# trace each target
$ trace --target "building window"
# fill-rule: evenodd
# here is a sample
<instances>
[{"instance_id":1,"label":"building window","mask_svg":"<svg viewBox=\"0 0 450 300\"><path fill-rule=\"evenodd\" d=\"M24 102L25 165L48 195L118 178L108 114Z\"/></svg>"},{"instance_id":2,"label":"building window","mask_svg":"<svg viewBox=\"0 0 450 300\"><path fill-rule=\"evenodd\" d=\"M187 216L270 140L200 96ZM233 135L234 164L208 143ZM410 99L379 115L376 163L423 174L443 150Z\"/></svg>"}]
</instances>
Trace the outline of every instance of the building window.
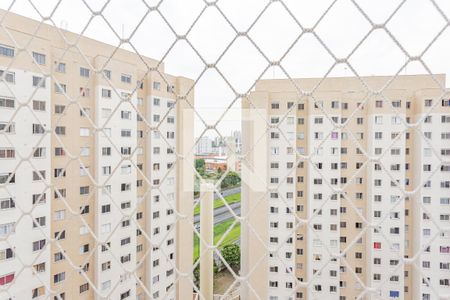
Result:
<instances>
[{"instance_id":1,"label":"building window","mask_svg":"<svg viewBox=\"0 0 450 300\"><path fill-rule=\"evenodd\" d=\"M37 76L33 76L32 79L32 83L33 87L45 88L46 86L46 80L42 77Z\"/></svg>"},{"instance_id":2,"label":"building window","mask_svg":"<svg viewBox=\"0 0 450 300\"><path fill-rule=\"evenodd\" d=\"M37 171L34 171L32 172L33 176L33 181L37 181L44 180L46 178L46 174L45 170L41 170Z\"/></svg>"},{"instance_id":3,"label":"building window","mask_svg":"<svg viewBox=\"0 0 450 300\"><path fill-rule=\"evenodd\" d=\"M111 71L109 70L105 70L107 69L103 70L103 73L106 78L110 80L111 78Z\"/></svg>"},{"instance_id":4,"label":"building window","mask_svg":"<svg viewBox=\"0 0 450 300\"><path fill-rule=\"evenodd\" d=\"M0 159L11 159L15 158L15 149L13 148L0 148Z\"/></svg>"},{"instance_id":5,"label":"building window","mask_svg":"<svg viewBox=\"0 0 450 300\"><path fill-rule=\"evenodd\" d=\"M0 184L5 184L9 183L10 184L15 183L15 173L0 173Z\"/></svg>"},{"instance_id":6,"label":"building window","mask_svg":"<svg viewBox=\"0 0 450 300\"><path fill-rule=\"evenodd\" d=\"M80 117L89 117L90 115L90 108L89 108L83 107L85 108L81 108L80 111Z\"/></svg>"},{"instance_id":7,"label":"building window","mask_svg":"<svg viewBox=\"0 0 450 300\"><path fill-rule=\"evenodd\" d=\"M0 236L3 236L8 235L15 232L15 224L14 222L10 222L12 223L0 224Z\"/></svg>"},{"instance_id":8,"label":"building window","mask_svg":"<svg viewBox=\"0 0 450 300\"><path fill-rule=\"evenodd\" d=\"M37 64L44 65L46 64L46 56L47 55L36 52L33 52L32 54L34 59Z\"/></svg>"},{"instance_id":9,"label":"building window","mask_svg":"<svg viewBox=\"0 0 450 300\"><path fill-rule=\"evenodd\" d=\"M55 91L55 93L62 94L62 93L66 93L67 89L67 88L66 84L59 83L55 83L54 85Z\"/></svg>"},{"instance_id":10,"label":"building window","mask_svg":"<svg viewBox=\"0 0 450 300\"><path fill-rule=\"evenodd\" d=\"M66 73L66 64L61 62L59 63L57 63L55 70L57 72L62 73Z\"/></svg>"},{"instance_id":11,"label":"building window","mask_svg":"<svg viewBox=\"0 0 450 300\"><path fill-rule=\"evenodd\" d=\"M90 133L89 128L82 128L84 127L80 128L80 135L81 137L85 137L89 136Z\"/></svg>"},{"instance_id":12,"label":"building window","mask_svg":"<svg viewBox=\"0 0 450 300\"><path fill-rule=\"evenodd\" d=\"M129 191L131 188L131 184L127 183L129 184L125 183L122 183L121 185L121 189L122 193L124 191Z\"/></svg>"},{"instance_id":13,"label":"building window","mask_svg":"<svg viewBox=\"0 0 450 300\"><path fill-rule=\"evenodd\" d=\"M122 239L120 243L122 247L123 246L129 244L130 244L131 240L131 238L129 237Z\"/></svg>"},{"instance_id":14,"label":"building window","mask_svg":"<svg viewBox=\"0 0 450 300\"><path fill-rule=\"evenodd\" d=\"M15 123L1 122L0 123L0 134L11 133L15 133Z\"/></svg>"},{"instance_id":15,"label":"building window","mask_svg":"<svg viewBox=\"0 0 450 300\"><path fill-rule=\"evenodd\" d=\"M109 289L111 286L111 281L109 280L101 283L103 284L101 286L103 291L104 290Z\"/></svg>"},{"instance_id":16,"label":"building window","mask_svg":"<svg viewBox=\"0 0 450 300\"><path fill-rule=\"evenodd\" d=\"M126 119L131 120L131 111L121 111L121 117L122 119Z\"/></svg>"},{"instance_id":17,"label":"building window","mask_svg":"<svg viewBox=\"0 0 450 300\"><path fill-rule=\"evenodd\" d=\"M124 165L122 166L121 167L121 174L131 174L131 169L132 171L131 165Z\"/></svg>"},{"instance_id":18,"label":"building window","mask_svg":"<svg viewBox=\"0 0 450 300\"><path fill-rule=\"evenodd\" d=\"M3 80L6 82L14 84L15 82L15 73L13 72L11 72L0 70L0 76L4 76Z\"/></svg>"},{"instance_id":19,"label":"building window","mask_svg":"<svg viewBox=\"0 0 450 300\"><path fill-rule=\"evenodd\" d=\"M9 108L15 108L15 100L14 98L0 97L0 107Z\"/></svg>"},{"instance_id":20,"label":"building window","mask_svg":"<svg viewBox=\"0 0 450 300\"><path fill-rule=\"evenodd\" d=\"M400 108L401 106L401 101L399 100L394 100L396 101L392 101L392 106L396 108Z\"/></svg>"},{"instance_id":21,"label":"building window","mask_svg":"<svg viewBox=\"0 0 450 300\"><path fill-rule=\"evenodd\" d=\"M90 152L90 148L88 147L81 147L80 150L80 156L89 156Z\"/></svg>"},{"instance_id":22,"label":"building window","mask_svg":"<svg viewBox=\"0 0 450 300\"><path fill-rule=\"evenodd\" d=\"M90 77L90 70L86 68L82 67L80 67L80 76L88 78Z\"/></svg>"},{"instance_id":23,"label":"building window","mask_svg":"<svg viewBox=\"0 0 450 300\"><path fill-rule=\"evenodd\" d=\"M55 284L56 284L65 280L65 272L60 272L62 273L58 273L53 276L53 280Z\"/></svg>"},{"instance_id":24,"label":"building window","mask_svg":"<svg viewBox=\"0 0 450 300\"><path fill-rule=\"evenodd\" d=\"M102 97L105 98L111 98L112 93L111 90L107 89L102 89Z\"/></svg>"},{"instance_id":25,"label":"building window","mask_svg":"<svg viewBox=\"0 0 450 300\"><path fill-rule=\"evenodd\" d=\"M15 202L13 198L2 198L4 199L0 199L0 210L3 210L15 208ZM0 261L1 259L1 251L0 253Z\"/></svg>"},{"instance_id":26,"label":"building window","mask_svg":"<svg viewBox=\"0 0 450 300\"><path fill-rule=\"evenodd\" d=\"M278 282L276 281L269 281L269 287L278 287Z\"/></svg>"},{"instance_id":27,"label":"building window","mask_svg":"<svg viewBox=\"0 0 450 300\"><path fill-rule=\"evenodd\" d=\"M44 193L41 193L43 194L33 194L32 197L32 204L34 205L46 203L46 195L48 194Z\"/></svg>"},{"instance_id":28,"label":"building window","mask_svg":"<svg viewBox=\"0 0 450 300\"><path fill-rule=\"evenodd\" d=\"M110 156L111 154L111 147L103 147L102 150L102 156Z\"/></svg>"},{"instance_id":29,"label":"building window","mask_svg":"<svg viewBox=\"0 0 450 300\"><path fill-rule=\"evenodd\" d=\"M101 269L102 267L102 271L110 270L111 268L111 261L106 261L108 262L102 263Z\"/></svg>"},{"instance_id":30,"label":"building window","mask_svg":"<svg viewBox=\"0 0 450 300\"><path fill-rule=\"evenodd\" d=\"M80 187L80 195L88 195L89 193L89 186L84 186Z\"/></svg>"},{"instance_id":31,"label":"building window","mask_svg":"<svg viewBox=\"0 0 450 300\"><path fill-rule=\"evenodd\" d=\"M1 45L0 43L0 55L10 57L14 57L15 53L15 49L13 47L5 45Z\"/></svg>"},{"instance_id":32,"label":"building window","mask_svg":"<svg viewBox=\"0 0 450 300\"><path fill-rule=\"evenodd\" d=\"M121 82L122 82L126 83L131 84L132 77L130 76L132 75L125 74L121 74Z\"/></svg>"},{"instance_id":33,"label":"building window","mask_svg":"<svg viewBox=\"0 0 450 300\"><path fill-rule=\"evenodd\" d=\"M40 273L45 272L46 269L45 262L41 263L40 263L33 265L34 270L36 273Z\"/></svg>"},{"instance_id":34,"label":"building window","mask_svg":"<svg viewBox=\"0 0 450 300\"><path fill-rule=\"evenodd\" d=\"M40 111L45 111L46 109L46 103L45 101L33 100L33 110Z\"/></svg>"},{"instance_id":35,"label":"building window","mask_svg":"<svg viewBox=\"0 0 450 300\"><path fill-rule=\"evenodd\" d=\"M127 255L122 256L121 255L120 260L122 264L129 262L131 259L131 254L127 254ZM122 297L121 298L122 300Z\"/></svg>"},{"instance_id":36,"label":"building window","mask_svg":"<svg viewBox=\"0 0 450 300\"><path fill-rule=\"evenodd\" d=\"M79 290L80 294L85 292L89 290L89 283L85 283L81 285L80 284Z\"/></svg>"},{"instance_id":37,"label":"building window","mask_svg":"<svg viewBox=\"0 0 450 300\"><path fill-rule=\"evenodd\" d=\"M107 213L111 212L111 205L109 204L105 205L102 205L101 210L102 213Z\"/></svg>"},{"instance_id":38,"label":"building window","mask_svg":"<svg viewBox=\"0 0 450 300\"><path fill-rule=\"evenodd\" d=\"M6 260L8 260L14 258L15 255L13 249L11 248L8 248L0 250L0 262Z\"/></svg>"},{"instance_id":39,"label":"building window","mask_svg":"<svg viewBox=\"0 0 450 300\"><path fill-rule=\"evenodd\" d=\"M46 156L46 148L42 147L36 147L38 148L34 148L33 153L33 157L36 158L45 158ZM1 151L0 153L0 158L1 156Z\"/></svg>"},{"instance_id":40,"label":"building window","mask_svg":"<svg viewBox=\"0 0 450 300\"><path fill-rule=\"evenodd\" d=\"M58 135L65 135L66 133L66 127L64 126L56 126L55 129L55 133Z\"/></svg>"},{"instance_id":41,"label":"building window","mask_svg":"<svg viewBox=\"0 0 450 300\"><path fill-rule=\"evenodd\" d=\"M400 297L400 293L399 291L395 291L391 290L389 293L389 297L392 298L398 298Z\"/></svg>"},{"instance_id":42,"label":"building window","mask_svg":"<svg viewBox=\"0 0 450 300\"><path fill-rule=\"evenodd\" d=\"M124 155L131 155L131 147L121 147L121 154Z\"/></svg>"},{"instance_id":43,"label":"building window","mask_svg":"<svg viewBox=\"0 0 450 300\"><path fill-rule=\"evenodd\" d=\"M81 246L80 247L79 252L80 254L84 254L88 252L89 252L89 244L85 244Z\"/></svg>"},{"instance_id":44,"label":"building window","mask_svg":"<svg viewBox=\"0 0 450 300\"><path fill-rule=\"evenodd\" d=\"M11 274L4 275L0 277L0 286L2 286L10 283L14 280L15 276L15 274L13 273L9 273Z\"/></svg>"},{"instance_id":45,"label":"building window","mask_svg":"<svg viewBox=\"0 0 450 300\"><path fill-rule=\"evenodd\" d=\"M103 166L102 169L102 173L104 176L112 174L111 173L111 166Z\"/></svg>"},{"instance_id":46,"label":"building window","mask_svg":"<svg viewBox=\"0 0 450 300\"><path fill-rule=\"evenodd\" d=\"M90 95L90 89L85 87L80 87L80 95L83 97L89 97Z\"/></svg>"},{"instance_id":47,"label":"building window","mask_svg":"<svg viewBox=\"0 0 450 300\"><path fill-rule=\"evenodd\" d=\"M65 218L65 210L58 210L54 212L54 219L55 221L64 220Z\"/></svg>"},{"instance_id":48,"label":"building window","mask_svg":"<svg viewBox=\"0 0 450 300\"><path fill-rule=\"evenodd\" d=\"M33 252L41 250L45 247L46 243L46 240L44 239L36 241L35 240L32 244L32 248Z\"/></svg>"},{"instance_id":49,"label":"building window","mask_svg":"<svg viewBox=\"0 0 450 300\"><path fill-rule=\"evenodd\" d=\"M64 113L65 110L65 106L63 105L55 105L55 114L60 114Z\"/></svg>"}]
</instances>

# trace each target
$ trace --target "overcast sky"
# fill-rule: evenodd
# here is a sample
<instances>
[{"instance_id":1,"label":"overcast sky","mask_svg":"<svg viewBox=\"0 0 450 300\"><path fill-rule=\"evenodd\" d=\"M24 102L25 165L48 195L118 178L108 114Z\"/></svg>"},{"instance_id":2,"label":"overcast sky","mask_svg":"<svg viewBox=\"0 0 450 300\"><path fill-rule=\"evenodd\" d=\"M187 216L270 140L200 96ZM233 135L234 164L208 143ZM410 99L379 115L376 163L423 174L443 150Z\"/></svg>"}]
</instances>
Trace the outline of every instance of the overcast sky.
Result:
<instances>
[{"instance_id":1,"label":"overcast sky","mask_svg":"<svg viewBox=\"0 0 450 300\"><path fill-rule=\"evenodd\" d=\"M153 11L149 13L136 32L131 41L140 54L160 60L165 55L166 72L197 79L204 67L203 62L185 41L180 41L166 54L176 38L159 14ZM446 22L439 14L430 0L407 0L386 26L406 50L414 56L421 54L425 48L445 26ZM346 57L372 28L350 0L337 0L314 30L337 57ZM300 28L279 2L273 2L248 34L270 60L278 61L301 33ZM385 31L378 30L373 32L350 58L350 62L360 75L394 75L404 63L406 57ZM218 68L238 93L246 92L269 64L246 38L241 37L236 40L218 63ZM237 34L215 7L211 6L206 9L187 37L198 52L208 62L214 63ZM323 77L335 61L313 35L307 34L300 38L283 60L282 65L292 77ZM195 88L196 107L203 118L209 123L213 123L232 102L236 96L216 70L209 70L199 80ZM33 0L34 5L45 15L49 15L57 3L60 3L52 18L57 25L80 34L92 15L82 0ZM140 22L147 10L142 0L111 0L103 14L118 34L128 37ZM184 35L205 6L205 2L201 0L164 0L160 6L160 11L178 34ZM217 4L238 31L246 31L270 0L219 0ZM312 28L334 0L283 0L304 28ZM433 73L450 73L450 31L448 27L422 57ZM375 23L384 23L402 0L355 0ZM83 34L114 45L118 45L118 40L102 19L96 16ZM228 135L232 129L239 129L239 102L237 102L218 128L222 135ZM10 11L40 20L39 16L27 0L16 0ZM416 62L408 65L400 74L426 73L424 68ZM342 64L331 71L330 76L354 76L352 72ZM263 74L263 78L287 78L281 70L274 67ZM450 0L435 0L446 15L450 17ZM107 0L84 0L94 10L100 9ZM14 0L0 0L0 8L7 9ZM205 129L198 121L195 126L197 135ZM148 5L154 5L159 1L147 0Z\"/></svg>"}]
</instances>

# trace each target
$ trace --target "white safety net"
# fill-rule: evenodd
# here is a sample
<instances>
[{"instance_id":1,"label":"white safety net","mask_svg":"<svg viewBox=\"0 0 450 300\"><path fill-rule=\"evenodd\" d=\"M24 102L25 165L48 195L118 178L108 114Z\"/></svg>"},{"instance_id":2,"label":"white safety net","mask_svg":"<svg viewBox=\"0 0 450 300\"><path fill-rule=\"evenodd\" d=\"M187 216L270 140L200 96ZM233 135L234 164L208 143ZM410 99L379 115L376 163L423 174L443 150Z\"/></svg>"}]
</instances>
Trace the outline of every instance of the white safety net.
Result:
<instances>
[{"instance_id":1,"label":"white safety net","mask_svg":"<svg viewBox=\"0 0 450 300\"><path fill-rule=\"evenodd\" d=\"M213 180L217 207L222 209L214 218L214 250L214 295L219 299L343 299L450 299L450 159L450 97L441 74L449 72L449 2L442 0L367 1L349 0L319 1L272 0L171 1L2 0L0 18L0 143L0 299L132 299L210 299L202 294L199 281L200 245L205 243L199 227L202 183ZM198 153L198 146L204 139L224 141L245 123L253 122L259 129L243 133L237 144L225 142L222 148L238 167L205 172L193 163L188 171L181 164ZM224 245L241 245L240 264L224 258ZM192 193L192 215L180 210L180 193ZM192 234L187 245L177 231L187 226ZM37 27L15 19L17 14L35 19ZM151 94L155 81L168 95ZM167 102L167 109L154 108L157 98ZM185 126L169 127L185 118L193 120ZM186 174L195 178L189 188L183 182ZM85 37L105 42L113 46L92 44ZM243 228L253 241L243 243ZM267 154L266 160L255 161L261 151ZM422 74L415 87L412 74ZM113 217L103 222L101 216L110 212ZM104 97L112 99L107 106L100 105ZM240 180L250 193L240 192ZM252 252L266 254L251 260ZM187 259L181 254L186 250L194 260ZM250 172L241 171L265 169L266 173ZM238 193L241 201L229 202ZM262 183L264 190L255 187L254 182ZM240 174L240 179L233 181L234 172ZM133 87L123 88L129 80ZM233 189L228 195L224 186Z\"/></svg>"}]
</instances>

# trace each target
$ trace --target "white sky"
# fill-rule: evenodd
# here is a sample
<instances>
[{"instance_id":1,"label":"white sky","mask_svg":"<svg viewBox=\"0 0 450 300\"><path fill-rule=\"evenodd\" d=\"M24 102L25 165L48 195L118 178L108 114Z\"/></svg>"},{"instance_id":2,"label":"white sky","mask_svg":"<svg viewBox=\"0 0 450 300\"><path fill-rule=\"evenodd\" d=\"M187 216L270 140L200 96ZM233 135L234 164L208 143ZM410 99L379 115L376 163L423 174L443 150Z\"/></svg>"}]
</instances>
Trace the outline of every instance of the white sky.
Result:
<instances>
[{"instance_id":1,"label":"white sky","mask_svg":"<svg viewBox=\"0 0 450 300\"><path fill-rule=\"evenodd\" d=\"M414 56L420 55L433 38L443 29L446 23L429 0L407 0L386 26L406 50ZM337 57L345 57L371 29L370 25L357 10L350 0L338 0L314 30ZM301 30L284 8L280 2L274 2L248 34L270 60L279 60L300 34ZM360 75L394 75L406 60L405 56L385 31L377 30L372 33L348 60ZM246 38L238 38L218 63L218 68L238 93L246 92L269 64ZM208 7L187 37L198 52L207 62L214 63L237 34L214 6ZM292 77L323 77L335 61L312 34L307 34L300 38L283 60L282 65ZM214 123L236 97L216 70L208 70L199 80L195 88L196 109L208 123ZM140 54L160 60L166 54L176 38L158 13L150 12L131 40ZM82 0L33 0L35 7L44 15L49 15L59 1L60 3L51 19L57 24L80 34L92 15ZM128 36L140 22L147 9L142 0L111 0L103 14L118 34ZM161 12L177 33L184 35L206 4L201 0L164 0L160 6ZM165 58L166 72L197 79L205 65L185 41L178 41ZM218 5L238 31L246 31L269 0L218 0ZM311 28L334 0L283 0L286 5L304 27ZM450 28L446 28L437 41L425 52L423 59L433 73L450 73ZM355 0L375 23L384 23L396 7L400 4L401 0ZM85 35L114 45L118 45L118 40L100 17L95 17L86 30ZM30 0L0 0L0 8L7 9L13 3L11 11L40 20L39 16L30 4ZM240 105L239 100L217 128L223 136L240 127ZM416 62L408 65L400 74L426 73L425 69ZM354 76L349 69L340 64L328 76ZM286 78L279 68L271 68L262 78ZM446 15L450 17L450 0L435 0ZM100 9L107 0L83 0L95 10ZM203 124L196 122L196 136L203 132ZM147 0L148 5L155 5L156 0ZM217 135L210 132L211 137Z\"/></svg>"}]
</instances>

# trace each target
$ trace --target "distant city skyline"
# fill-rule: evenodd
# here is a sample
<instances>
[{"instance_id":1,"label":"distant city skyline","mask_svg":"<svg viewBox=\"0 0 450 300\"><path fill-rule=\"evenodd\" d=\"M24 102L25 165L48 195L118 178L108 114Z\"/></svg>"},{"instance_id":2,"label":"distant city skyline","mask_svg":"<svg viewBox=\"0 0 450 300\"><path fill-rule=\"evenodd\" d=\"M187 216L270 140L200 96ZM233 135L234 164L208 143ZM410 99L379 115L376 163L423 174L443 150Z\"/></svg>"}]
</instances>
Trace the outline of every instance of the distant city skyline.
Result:
<instances>
[{"instance_id":1,"label":"distant city skyline","mask_svg":"<svg viewBox=\"0 0 450 300\"><path fill-rule=\"evenodd\" d=\"M229 135L221 136L216 135L216 136L203 135L202 137L195 137L197 142L195 149L195 154L209 154L226 155L229 151L227 146L227 142L232 139L236 151L240 152L242 144L242 138L240 130L232 130Z\"/></svg>"}]
</instances>

